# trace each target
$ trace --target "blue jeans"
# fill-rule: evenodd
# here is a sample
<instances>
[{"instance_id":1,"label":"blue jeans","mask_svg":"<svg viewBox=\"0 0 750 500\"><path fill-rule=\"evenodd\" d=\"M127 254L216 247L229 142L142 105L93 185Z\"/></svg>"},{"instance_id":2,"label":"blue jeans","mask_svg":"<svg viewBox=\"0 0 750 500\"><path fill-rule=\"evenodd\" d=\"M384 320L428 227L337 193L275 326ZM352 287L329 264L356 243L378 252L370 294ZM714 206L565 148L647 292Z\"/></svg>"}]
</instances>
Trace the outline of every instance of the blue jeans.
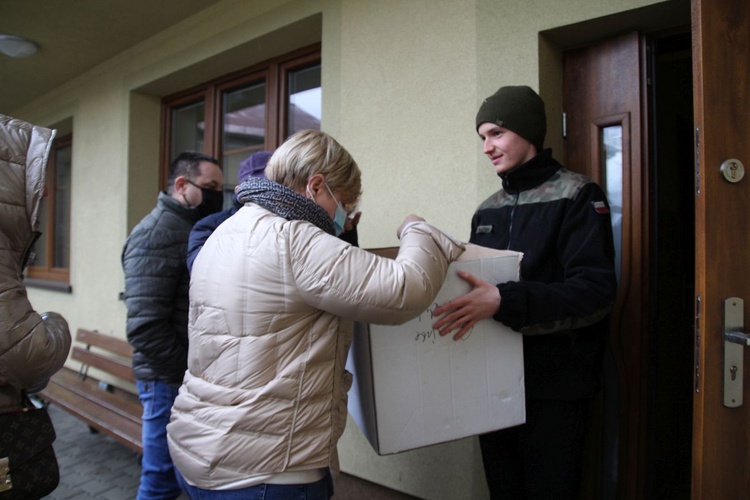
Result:
<instances>
[{"instance_id":1,"label":"blue jeans","mask_svg":"<svg viewBox=\"0 0 750 500\"><path fill-rule=\"evenodd\" d=\"M189 485L176 470L179 483L192 500L329 500L333 495L333 486L331 474L327 472L325 476L317 482L306 484L262 484L246 488L231 490L208 490Z\"/></svg>"},{"instance_id":2,"label":"blue jeans","mask_svg":"<svg viewBox=\"0 0 750 500\"><path fill-rule=\"evenodd\" d=\"M137 496L138 500L176 499L181 493L181 489L176 479L174 466L170 457L168 448L166 427L169 422L172 406L177 395L177 389L165 383L158 381L137 381L137 386L143 410L142 421L142 438L143 444L142 471Z\"/></svg>"}]
</instances>

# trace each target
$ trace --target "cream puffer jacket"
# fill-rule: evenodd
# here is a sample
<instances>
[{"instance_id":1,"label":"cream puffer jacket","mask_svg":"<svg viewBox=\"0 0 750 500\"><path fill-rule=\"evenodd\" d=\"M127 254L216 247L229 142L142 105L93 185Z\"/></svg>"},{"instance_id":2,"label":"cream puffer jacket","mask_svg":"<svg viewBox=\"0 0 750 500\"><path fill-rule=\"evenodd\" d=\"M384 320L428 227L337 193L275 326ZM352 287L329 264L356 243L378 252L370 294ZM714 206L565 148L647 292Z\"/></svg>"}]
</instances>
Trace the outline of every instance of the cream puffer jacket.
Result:
<instances>
[{"instance_id":1,"label":"cream puffer jacket","mask_svg":"<svg viewBox=\"0 0 750 500\"><path fill-rule=\"evenodd\" d=\"M176 467L189 483L204 489L220 489L249 477L330 467L338 472L336 445L346 423L348 391L352 376L344 369L355 320L380 324L400 324L422 313L436 297L446 275L448 265L462 253L465 246L424 221L410 224L403 230L398 257L393 261L345 243L305 221L288 221L254 204L248 204L216 229L197 257L191 278L188 369L173 408L168 433L170 452Z\"/></svg>"},{"instance_id":2,"label":"cream puffer jacket","mask_svg":"<svg viewBox=\"0 0 750 500\"><path fill-rule=\"evenodd\" d=\"M28 300L22 273L29 253L38 234L41 201L43 197L47 162L55 132L0 114L0 410L18 407L21 390L32 392L42 389L53 374L61 368L67 358L71 340L67 322L57 313L37 314Z\"/></svg>"}]
</instances>

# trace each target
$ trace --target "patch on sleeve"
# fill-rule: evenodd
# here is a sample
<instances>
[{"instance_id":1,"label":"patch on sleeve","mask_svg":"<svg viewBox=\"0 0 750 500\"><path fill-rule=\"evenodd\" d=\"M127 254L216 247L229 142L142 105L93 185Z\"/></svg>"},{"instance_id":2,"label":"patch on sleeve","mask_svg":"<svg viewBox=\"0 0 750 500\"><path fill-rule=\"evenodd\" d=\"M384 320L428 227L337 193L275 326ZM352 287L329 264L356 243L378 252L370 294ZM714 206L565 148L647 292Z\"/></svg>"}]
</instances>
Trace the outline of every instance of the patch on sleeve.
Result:
<instances>
[{"instance_id":1,"label":"patch on sleeve","mask_svg":"<svg viewBox=\"0 0 750 500\"><path fill-rule=\"evenodd\" d=\"M610 212L609 208L604 201L593 201L592 205L595 211L600 214L609 214Z\"/></svg>"},{"instance_id":2,"label":"patch on sleeve","mask_svg":"<svg viewBox=\"0 0 750 500\"><path fill-rule=\"evenodd\" d=\"M492 231L493 226L491 225L478 225L476 229L475 234L490 234Z\"/></svg>"}]
</instances>

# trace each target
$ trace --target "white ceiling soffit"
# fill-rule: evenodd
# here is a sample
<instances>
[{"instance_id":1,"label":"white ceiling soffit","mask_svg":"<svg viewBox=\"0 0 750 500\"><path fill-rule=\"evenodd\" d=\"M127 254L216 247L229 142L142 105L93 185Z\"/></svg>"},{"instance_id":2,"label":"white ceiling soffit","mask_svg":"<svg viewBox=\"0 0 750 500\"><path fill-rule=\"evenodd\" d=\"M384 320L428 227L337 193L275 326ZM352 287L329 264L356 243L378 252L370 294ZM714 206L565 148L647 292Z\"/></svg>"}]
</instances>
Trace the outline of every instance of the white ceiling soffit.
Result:
<instances>
[{"instance_id":1,"label":"white ceiling soffit","mask_svg":"<svg viewBox=\"0 0 750 500\"><path fill-rule=\"evenodd\" d=\"M12 58L0 52L0 113L7 114L146 39L211 6L221 0L0 0L0 34L24 37L38 45L37 54L24 58Z\"/></svg>"}]
</instances>

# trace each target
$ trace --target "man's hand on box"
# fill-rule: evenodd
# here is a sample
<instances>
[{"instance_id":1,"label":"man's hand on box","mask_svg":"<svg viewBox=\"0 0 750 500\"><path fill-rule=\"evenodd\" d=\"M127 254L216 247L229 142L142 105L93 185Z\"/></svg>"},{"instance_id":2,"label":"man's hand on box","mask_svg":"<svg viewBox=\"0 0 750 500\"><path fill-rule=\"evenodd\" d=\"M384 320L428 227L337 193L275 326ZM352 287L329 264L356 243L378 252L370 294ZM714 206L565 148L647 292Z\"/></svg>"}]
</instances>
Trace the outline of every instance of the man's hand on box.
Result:
<instances>
[{"instance_id":1,"label":"man's hand on box","mask_svg":"<svg viewBox=\"0 0 750 500\"><path fill-rule=\"evenodd\" d=\"M454 331L458 330L452 338L458 340L471 330L476 323L483 319L492 317L500 307L501 297L498 288L464 271L458 271L458 275L472 286L473 290L466 294L438 307L433 313L439 320L432 325L443 336Z\"/></svg>"}]
</instances>

